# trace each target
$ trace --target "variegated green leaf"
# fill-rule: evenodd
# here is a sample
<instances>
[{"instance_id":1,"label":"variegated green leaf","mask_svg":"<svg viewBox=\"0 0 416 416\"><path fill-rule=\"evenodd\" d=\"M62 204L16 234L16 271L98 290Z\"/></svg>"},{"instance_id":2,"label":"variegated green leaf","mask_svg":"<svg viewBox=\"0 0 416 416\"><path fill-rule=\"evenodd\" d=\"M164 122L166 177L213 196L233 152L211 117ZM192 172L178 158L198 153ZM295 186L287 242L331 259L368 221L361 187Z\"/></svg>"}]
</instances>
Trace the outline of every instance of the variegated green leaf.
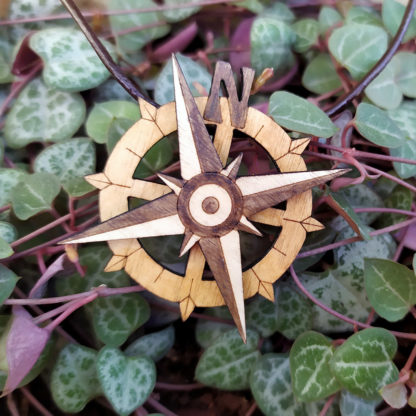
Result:
<instances>
[{"instance_id":1,"label":"variegated green leaf","mask_svg":"<svg viewBox=\"0 0 416 416\"><path fill-rule=\"evenodd\" d=\"M287 354L266 354L257 361L253 367L250 378L250 388L258 406L266 416L304 416L306 411L304 404L297 401L294 396L292 388L290 370L289 358Z\"/></svg>"},{"instance_id":2,"label":"variegated green leaf","mask_svg":"<svg viewBox=\"0 0 416 416\"><path fill-rule=\"evenodd\" d=\"M400 320L408 313L410 308L416 303L416 277L413 271L401 264L388 260L367 258L365 261L365 284L367 295L377 314L386 319L393 322Z\"/></svg>"},{"instance_id":3,"label":"variegated green leaf","mask_svg":"<svg viewBox=\"0 0 416 416\"><path fill-rule=\"evenodd\" d=\"M211 75L205 68L191 59L178 53L177 52L176 57L184 74L186 80L194 96L199 96L198 90L194 87L194 83L199 83L208 93L211 86ZM163 68L156 80L154 94L155 100L160 104L164 104L174 100L174 91L173 78L172 65L171 61L168 61Z\"/></svg>"},{"instance_id":4,"label":"variegated green leaf","mask_svg":"<svg viewBox=\"0 0 416 416\"><path fill-rule=\"evenodd\" d=\"M366 138L377 145L390 148L396 148L402 145L405 139L403 133L395 123L389 117L384 111L373 105L361 102L357 109L354 124L358 131Z\"/></svg>"},{"instance_id":5,"label":"variegated green leaf","mask_svg":"<svg viewBox=\"0 0 416 416\"><path fill-rule=\"evenodd\" d=\"M319 24L317 20L309 18L305 18L297 20L292 26L292 29L295 33L296 37L293 46L294 51L301 53L305 52L313 46L317 42L319 34Z\"/></svg>"},{"instance_id":6,"label":"variegated green leaf","mask_svg":"<svg viewBox=\"0 0 416 416\"><path fill-rule=\"evenodd\" d=\"M260 354L257 349L258 339L258 335L254 332L250 330L247 331L247 342L245 345L236 329L232 329L224 334L213 344L205 350L200 359L196 368L195 376L198 381L206 385L226 390L238 390L248 388L250 371Z\"/></svg>"},{"instance_id":7,"label":"variegated green leaf","mask_svg":"<svg viewBox=\"0 0 416 416\"><path fill-rule=\"evenodd\" d=\"M339 63L348 69L352 76L356 79L362 78L373 66L381 57L387 49L388 41L388 36L382 27L365 24L350 23L342 27L335 29L329 39L329 48L331 53Z\"/></svg>"},{"instance_id":8,"label":"variegated green leaf","mask_svg":"<svg viewBox=\"0 0 416 416\"><path fill-rule=\"evenodd\" d=\"M114 408L117 413L122 416L127 416L146 401L153 389L156 381L156 369L154 363L146 357L127 357L119 350L115 348L105 347L99 353L97 359L97 373L103 392Z\"/></svg>"},{"instance_id":9,"label":"variegated green leaf","mask_svg":"<svg viewBox=\"0 0 416 416\"><path fill-rule=\"evenodd\" d=\"M278 124L290 130L327 138L333 135L338 129L324 112L319 108L307 100L296 95L285 91L280 91L272 94L270 98L269 109L269 113Z\"/></svg>"},{"instance_id":10,"label":"variegated green leaf","mask_svg":"<svg viewBox=\"0 0 416 416\"><path fill-rule=\"evenodd\" d=\"M254 298L246 307L246 323L248 327L259 332L261 336L266 337L270 336L277 331L277 320L278 316L277 311L277 302L272 302L259 295Z\"/></svg>"},{"instance_id":11,"label":"variegated green leaf","mask_svg":"<svg viewBox=\"0 0 416 416\"><path fill-rule=\"evenodd\" d=\"M2 191L0 193L0 206L8 205L11 201L13 188L27 175L22 170L16 169L4 168L0 168L0 187Z\"/></svg>"},{"instance_id":12,"label":"variegated green leaf","mask_svg":"<svg viewBox=\"0 0 416 416\"><path fill-rule=\"evenodd\" d=\"M336 9L331 7L325 6L323 6L320 10L318 18L319 24L320 33L324 35L327 31L329 29L338 23L342 21L342 17Z\"/></svg>"},{"instance_id":13,"label":"variegated green leaf","mask_svg":"<svg viewBox=\"0 0 416 416\"><path fill-rule=\"evenodd\" d=\"M313 324L313 320L315 312L310 301L306 297L302 295L290 284L281 282L278 286L276 292L277 314L277 330L287 338L293 340L297 338L302 333L312 328Z\"/></svg>"},{"instance_id":14,"label":"variegated green leaf","mask_svg":"<svg viewBox=\"0 0 416 416\"><path fill-rule=\"evenodd\" d=\"M163 17L162 13L156 11L145 13L130 13L118 15L110 15L111 30L115 33L118 46L125 52L133 52L141 49L144 45L150 41L161 37L167 34L169 30L169 26L163 23ZM154 7L157 5L151 0L141 0L139 4L136 0L110 0L108 7L109 10L130 10L140 8L145 8ZM144 30L137 30L123 34L122 32L127 29L145 26L154 24L154 27L149 27Z\"/></svg>"},{"instance_id":15,"label":"variegated green leaf","mask_svg":"<svg viewBox=\"0 0 416 416\"><path fill-rule=\"evenodd\" d=\"M7 144L13 148L21 148L32 142L58 141L72 137L82 124L85 118L85 104L81 96L75 93L62 92L46 86L40 79L35 79L26 86L19 95L7 116L4 133Z\"/></svg>"},{"instance_id":16,"label":"variegated green leaf","mask_svg":"<svg viewBox=\"0 0 416 416\"><path fill-rule=\"evenodd\" d=\"M171 349L175 340L175 331L172 325L163 330L145 335L132 342L124 351L125 355L130 356L144 356L156 362L163 358Z\"/></svg>"},{"instance_id":17,"label":"variegated green leaf","mask_svg":"<svg viewBox=\"0 0 416 416\"><path fill-rule=\"evenodd\" d=\"M277 75L281 75L287 72L295 63L295 59L290 47L296 39L295 34L288 24L272 17L257 17L251 28L250 36L251 48L251 64L259 76L264 69L269 67L274 69Z\"/></svg>"},{"instance_id":18,"label":"variegated green leaf","mask_svg":"<svg viewBox=\"0 0 416 416\"><path fill-rule=\"evenodd\" d=\"M330 370L329 363L333 355L334 349L330 340L320 333L309 331L299 336L293 345L290 352L290 368L292 380L293 391L297 400L304 402L310 402L325 398L333 394L341 388Z\"/></svg>"},{"instance_id":19,"label":"variegated green leaf","mask_svg":"<svg viewBox=\"0 0 416 416\"><path fill-rule=\"evenodd\" d=\"M302 76L302 84L310 91L317 94L323 94L332 91L341 86L341 82L329 55L327 54L319 54L309 62Z\"/></svg>"},{"instance_id":20,"label":"variegated green leaf","mask_svg":"<svg viewBox=\"0 0 416 416\"><path fill-rule=\"evenodd\" d=\"M98 380L96 370L96 360L97 354L95 350L82 346L73 344L69 344L61 350L51 375L50 387L54 401L62 411L72 413L77 413L81 411L89 401L101 394L101 387Z\"/></svg>"},{"instance_id":21,"label":"variegated green leaf","mask_svg":"<svg viewBox=\"0 0 416 416\"><path fill-rule=\"evenodd\" d=\"M65 190L72 196L80 196L91 191L93 188L82 178L86 175L93 173L95 170L95 148L92 142L86 138L73 138L61 143L55 144L47 148L40 153L34 161L34 172L47 172L56 176L61 182Z\"/></svg>"},{"instance_id":22,"label":"variegated green leaf","mask_svg":"<svg viewBox=\"0 0 416 416\"><path fill-rule=\"evenodd\" d=\"M138 121L140 117L140 113L139 106L134 103L126 101L108 101L99 104L95 104L87 119L86 126L87 134L98 143L107 143L109 135L109 130L111 125L115 120L124 119L134 122Z\"/></svg>"},{"instance_id":23,"label":"variegated green leaf","mask_svg":"<svg viewBox=\"0 0 416 416\"><path fill-rule=\"evenodd\" d=\"M13 210L16 216L21 220L25 220L43 211L50 209L53 201L60 191L60 180L51 174L42 172L29 175L14 188L18 187L18 192L13 192L11 197L12 201Z\"/></svg>"},{"instance_id":24,"label":"variegated green leaf","mask_svg":"<svg viewBox=\"0 0 416 416\"><path fill-rule=\"evenodd\" d=\"M346 390L342 390L340 398L340 406L341 416L376 416L375 408L379 401L370 401L354 395Z\"/></svg>"},{"instance_id":25,"label":"variegated green leaf","mask_svg":"<svg viewBox=\"0 0 416 416\"><path fill-rule=\"evenodd\" d=\"M82 91L93 88L99 85L109 77L109 73L91 46L82 32L76 29L70 28L59 27L42 30L36 33L30 38L30 46L42 59L44 63L43 78L46 84L51 87L60 90L70 92ZM112 45L104 41L106 49L112 53Z\"/></svg>"},{"instance_id":26,"label":"variegated green leaf","mask_svg":"<svg viewBox=\"0 0 416 416\"><path fill-rule=\"evenodd\" d=\"M387 330L380 328L369 328L356 333L349 337L341 346L337 348L330 362L331 370L340 384L349 391L357 396L369 399L373 399L378 397L380 389L388 384L395 382L398 378L399 374L398 370L392 360L397 350L397 342L395 337Z\"/></svg>"}]
</instances>

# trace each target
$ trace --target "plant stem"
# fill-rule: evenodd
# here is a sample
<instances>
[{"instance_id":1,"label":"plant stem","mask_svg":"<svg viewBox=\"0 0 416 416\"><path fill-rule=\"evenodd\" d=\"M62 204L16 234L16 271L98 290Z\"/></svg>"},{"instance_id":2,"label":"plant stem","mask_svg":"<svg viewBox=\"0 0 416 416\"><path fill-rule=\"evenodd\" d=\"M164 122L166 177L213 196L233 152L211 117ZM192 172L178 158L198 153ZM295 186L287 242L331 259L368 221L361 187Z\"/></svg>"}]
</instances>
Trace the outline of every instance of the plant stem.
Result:
<instances>
[{"instance_id":1,"label":"plant stem","mask_svg":"<svg viewBox=\"0 0 416 416\"><path fill-rule=\"evenodd\" d=\"M153 397L151 396L147 399L147 403L156 410L161 413L165 416L178 416L177 414L171 411L164 406L157 400Z\"/></svg>"},{"instance_id":2,"label":"plant stem","mask_svg":"<svg viewBox=\"0 0 416 416\"><path fill-rule=\"evenodd\" d=\"M51 332L57 327L69 316L76 310L85 305L91 302L97 298L98 294L97 292L91 294L83 299L81 299L73 303L71 302L67 309L53 321L44 328L48 331Z\"/></svg>"},{"instance_id":3,"label":"plant stem","mask_svg":"<svg viewBox=\"0 0 416 416\"><path fill-rule=\"evenodd\" d=\"M297 258L302 258L311 256L325 252L348 244L362 240L360 236L357 236L346 239L315 249L303 252L298 254ZM416 217L408 220L377 230L370 232L370 236L374 236L392 232L405 227L416 222Z\"/></svg>"},{"instance_id":4,"label":"plant stem","mask_svg":"<svg viewBox=\"0 0 416 416\"><path fill-rule=\"evenodd\" d=\"M319 416L326 416L327 412L328 412L333 402L336 397L336 394L334 394L328 398L324 406L319 414Z\"/></svg>"},{"instance_id":5,"label":"plant stem","mask_svg":"<svg viewBox=\"0 0 416 416\"><path fill-rule=\"evenodd\" d=\"M292 266L290 266L290 273L293 279L301 292L315 304L319 307L325 311L338 318L344 321L356 326L360 328L373 328L373 326L366 323L363 323L350 318L330 308L322 303L309 292L303 285L300 281L297 275ZM407 339L416 340L416 333L406 333L394 331L389 331L395 336L401 338Z\"/></svg>"},{"instance_id":6,"label":"plant stem","mask_svg":"<svg viewBox=\"0 0 416 416\"><path fill-rule=\"evenodd\" d=\"M73 0L60 0L61 2L67 9L97 54L100 59L109 71L119 83L136 101L140 98L146 101L156 107L160 106L149 98L141 91L140 87L131 80L127 78L115 62L102 43L92 30Z\"/></svg>"},{"instance_id":7,"label":"plant stem","mask_svg":"<svg viewBox=\"0 0 416 416\"><path fill-rule=\"evenodd\" d=\"M402 372L409 372L412 367L413 363L416 358L416 344L415 344L404 366L402 370Z\"/></svg>"},{"instance_id":8,"label":"plant stem","mask_svg":"<svg viewBox=\"0 0 416 416\"><path fill-rule=\"evenodd\" d=\"M245 414L245 416L251 416L253 415L257 408L257 404L254 400L252 404Z\"/></svg>"},{"instance_id":9,"label":"plant stem","mask_svg":"<svg viewBox=\"0 0 416 416\"><path fill-rule=\"evenodd\" d=\"M314 145L327 149L337 151L343 154L345 151L349 151L353 152L353 156L358 158L360 157L374 159L385 160L391 162L398 162L407 164L416 165L416 160L413 160L404 158L394 157L389 155L385 155L368 152L360 151L353 148L346 149L341 147L326 144L318 142L314 142Z\"/></svg>"},{"instance_id":10,"label":"plant stem","mask_svg":"<svg viewBox=\"0 0 416 416\"><path fill-rule=\"evenodd\" d=\"M382 57L367 74L357 85L354 89L335 102L336 103L325 112L329 116L334 115L347 105L354 99L360 95L364 90L380 73L390 61L398 49L401 43L409 25L413 17L413 15L416 9L416 0L409 0L406 10L399 28L388 49Z\"/></svg>"},{"instance_id":11,"label":"plant stem","mask_svg":"<svg viewBox=\"0 0 416 416\"><path fill-rule=\"evenodd\" d=\"M133 286L130 286L118 288L109 288L105 286L101 286L97 287L85 292L57 297L44 298L38 299L8 299L3 303L6 305L43 305L59 303L66 302L83 299L96 293L97 297L104 297L123 294L129 293L140 292L146 290L143 287L137 285Z\"/></svg>"},{"instance_id":12,"label":"plant stem","mask_svg":"<svg viewBox=\"0 0 416 416\"><path fill-rule=\"evenodd\" d=\"M20 390L27 399L38 412L43 416L53 416L53 414L48 411L32 394L28 389L27 387L21 387Z\"/></svg>"},{"instance_id":13,"label":"plant stem","mask_svg":"<svg viewBox=\"0 0 416 416\"><path fill-rule=\"evenodd\" d=\"M63 216L42 227L23 237L11 243L11 247L14 248L24 243L53 228L70 219L73 213L68 214ZM90 203L73 212L79 214L85 211L91 207L96 205L95 201Z\"/></svg>"}]
</instances>

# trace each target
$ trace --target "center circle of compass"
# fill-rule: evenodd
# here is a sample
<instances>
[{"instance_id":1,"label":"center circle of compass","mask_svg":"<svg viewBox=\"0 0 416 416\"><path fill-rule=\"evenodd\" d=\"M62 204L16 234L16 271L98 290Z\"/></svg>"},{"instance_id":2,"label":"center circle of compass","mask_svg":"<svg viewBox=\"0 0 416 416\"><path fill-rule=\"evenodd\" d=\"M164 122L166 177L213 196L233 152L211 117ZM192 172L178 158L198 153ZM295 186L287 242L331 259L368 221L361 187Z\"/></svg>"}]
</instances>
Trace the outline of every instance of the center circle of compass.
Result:
<instances>
[{"instance_id":1,"label":"center circle of compass","mask_svg":"<svg viewBox=\"0 0 416 416\"><path fill-rule=\"evenodd\" d=\"M186 229L201 237L218 237L226 234L238 225L242 215L242 211L243 201L241 193L234 181L219 173L204 173L194 177L184 184L178 198L178 213L180 218Z\"/></svg>"}]
</instances>

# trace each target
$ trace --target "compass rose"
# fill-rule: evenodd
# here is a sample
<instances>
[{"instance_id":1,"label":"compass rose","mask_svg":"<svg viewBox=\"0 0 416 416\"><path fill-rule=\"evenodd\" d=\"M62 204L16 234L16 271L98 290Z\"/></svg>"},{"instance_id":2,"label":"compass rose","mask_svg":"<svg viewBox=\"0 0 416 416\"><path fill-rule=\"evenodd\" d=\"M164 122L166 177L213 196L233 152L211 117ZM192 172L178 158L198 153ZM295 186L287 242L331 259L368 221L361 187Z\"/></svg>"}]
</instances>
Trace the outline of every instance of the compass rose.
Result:
<instances>
[{"instance_id":1,"label":"compass rose","mask_svg":"<svg viewBox=\"0 0 416 416\"><path fill-rule=\"evenodd\" d=\"M312 188L345 173L347 169L338 169L309 172L305 171L236 177L242 158L241 154L225 167L213 143L196 102L190 91L178 62L173 55L172 59L181 179L161 174L157 175L169 187L170 192L139 207L109 219L102 223L61 242L61 244L85 243L183 234L184 238L179 255L183 255L196 245L200 247L222 296L244 341L246 337L243 280L239 231L262 235L249 219L259 213ZM120 171L125 167L119 166Z\"/></svg>"}]
</instances>

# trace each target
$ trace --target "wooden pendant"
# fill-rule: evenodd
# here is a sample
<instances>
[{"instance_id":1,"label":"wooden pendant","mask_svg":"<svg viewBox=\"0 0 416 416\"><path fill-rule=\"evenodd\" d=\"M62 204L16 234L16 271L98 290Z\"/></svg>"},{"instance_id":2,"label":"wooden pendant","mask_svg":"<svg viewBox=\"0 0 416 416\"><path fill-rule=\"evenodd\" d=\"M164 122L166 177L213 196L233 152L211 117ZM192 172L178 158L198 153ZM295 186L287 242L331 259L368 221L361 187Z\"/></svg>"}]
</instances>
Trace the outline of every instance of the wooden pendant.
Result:
<instances>
[{"instance_id":1,"label":"wooden pendant","mask_svg":"<svg viewBox=\"0 0 416 416\"><path fill-rule=\"evenodd\" d=\"M227 305L244 342L246 338L244 300L258 293L273 301L273 284L291 264L302 246L307 232L320 230L323 226L311 217L312 207L311 188L345 173L344 169L308 172L301 156L310 139L292 140L270 117L247 105L254 74L253 70L244 67L242 96L239 100L230 65L223 62L217 64L209 97L193 98L177 60L173 56L172 61L175 92L175 101L157 108L139 99L142 118L129 129L117 144L110 156L103 172L86 177L87 181L99 189L99 204L102 223L61 243L66 244L100 241L107 241L114 255L106 267L105 271L125 270L135 280L150 291L163 298L180 304L182 318L186 320L196 306L207 307ZM134 172L147 151L160 140L176 130L178 134L181 179L159 174L164 185L133 178ZM235 128L249 136L264 148L275 162L281 173L276 174L236 177L243 156L241 154L225 167ZM138 238L183 234L184 240L178 257L190 252L185 275L176 274L163 267L150 257L139 242ZM255 226L255 222L281 227L281 233L268 253L248 270L242 271L239 230L261 235ZM134 197L151 201L135 209L128 210L128 197ZM202 279L206 261L214 277L212 281ZM207 123L217 125L213 142L206 128ZM221 81L225 85L229 98L219 97ZM275 208L278 203L287 200L285 211Z\"/></svg>"}]
</instances>

